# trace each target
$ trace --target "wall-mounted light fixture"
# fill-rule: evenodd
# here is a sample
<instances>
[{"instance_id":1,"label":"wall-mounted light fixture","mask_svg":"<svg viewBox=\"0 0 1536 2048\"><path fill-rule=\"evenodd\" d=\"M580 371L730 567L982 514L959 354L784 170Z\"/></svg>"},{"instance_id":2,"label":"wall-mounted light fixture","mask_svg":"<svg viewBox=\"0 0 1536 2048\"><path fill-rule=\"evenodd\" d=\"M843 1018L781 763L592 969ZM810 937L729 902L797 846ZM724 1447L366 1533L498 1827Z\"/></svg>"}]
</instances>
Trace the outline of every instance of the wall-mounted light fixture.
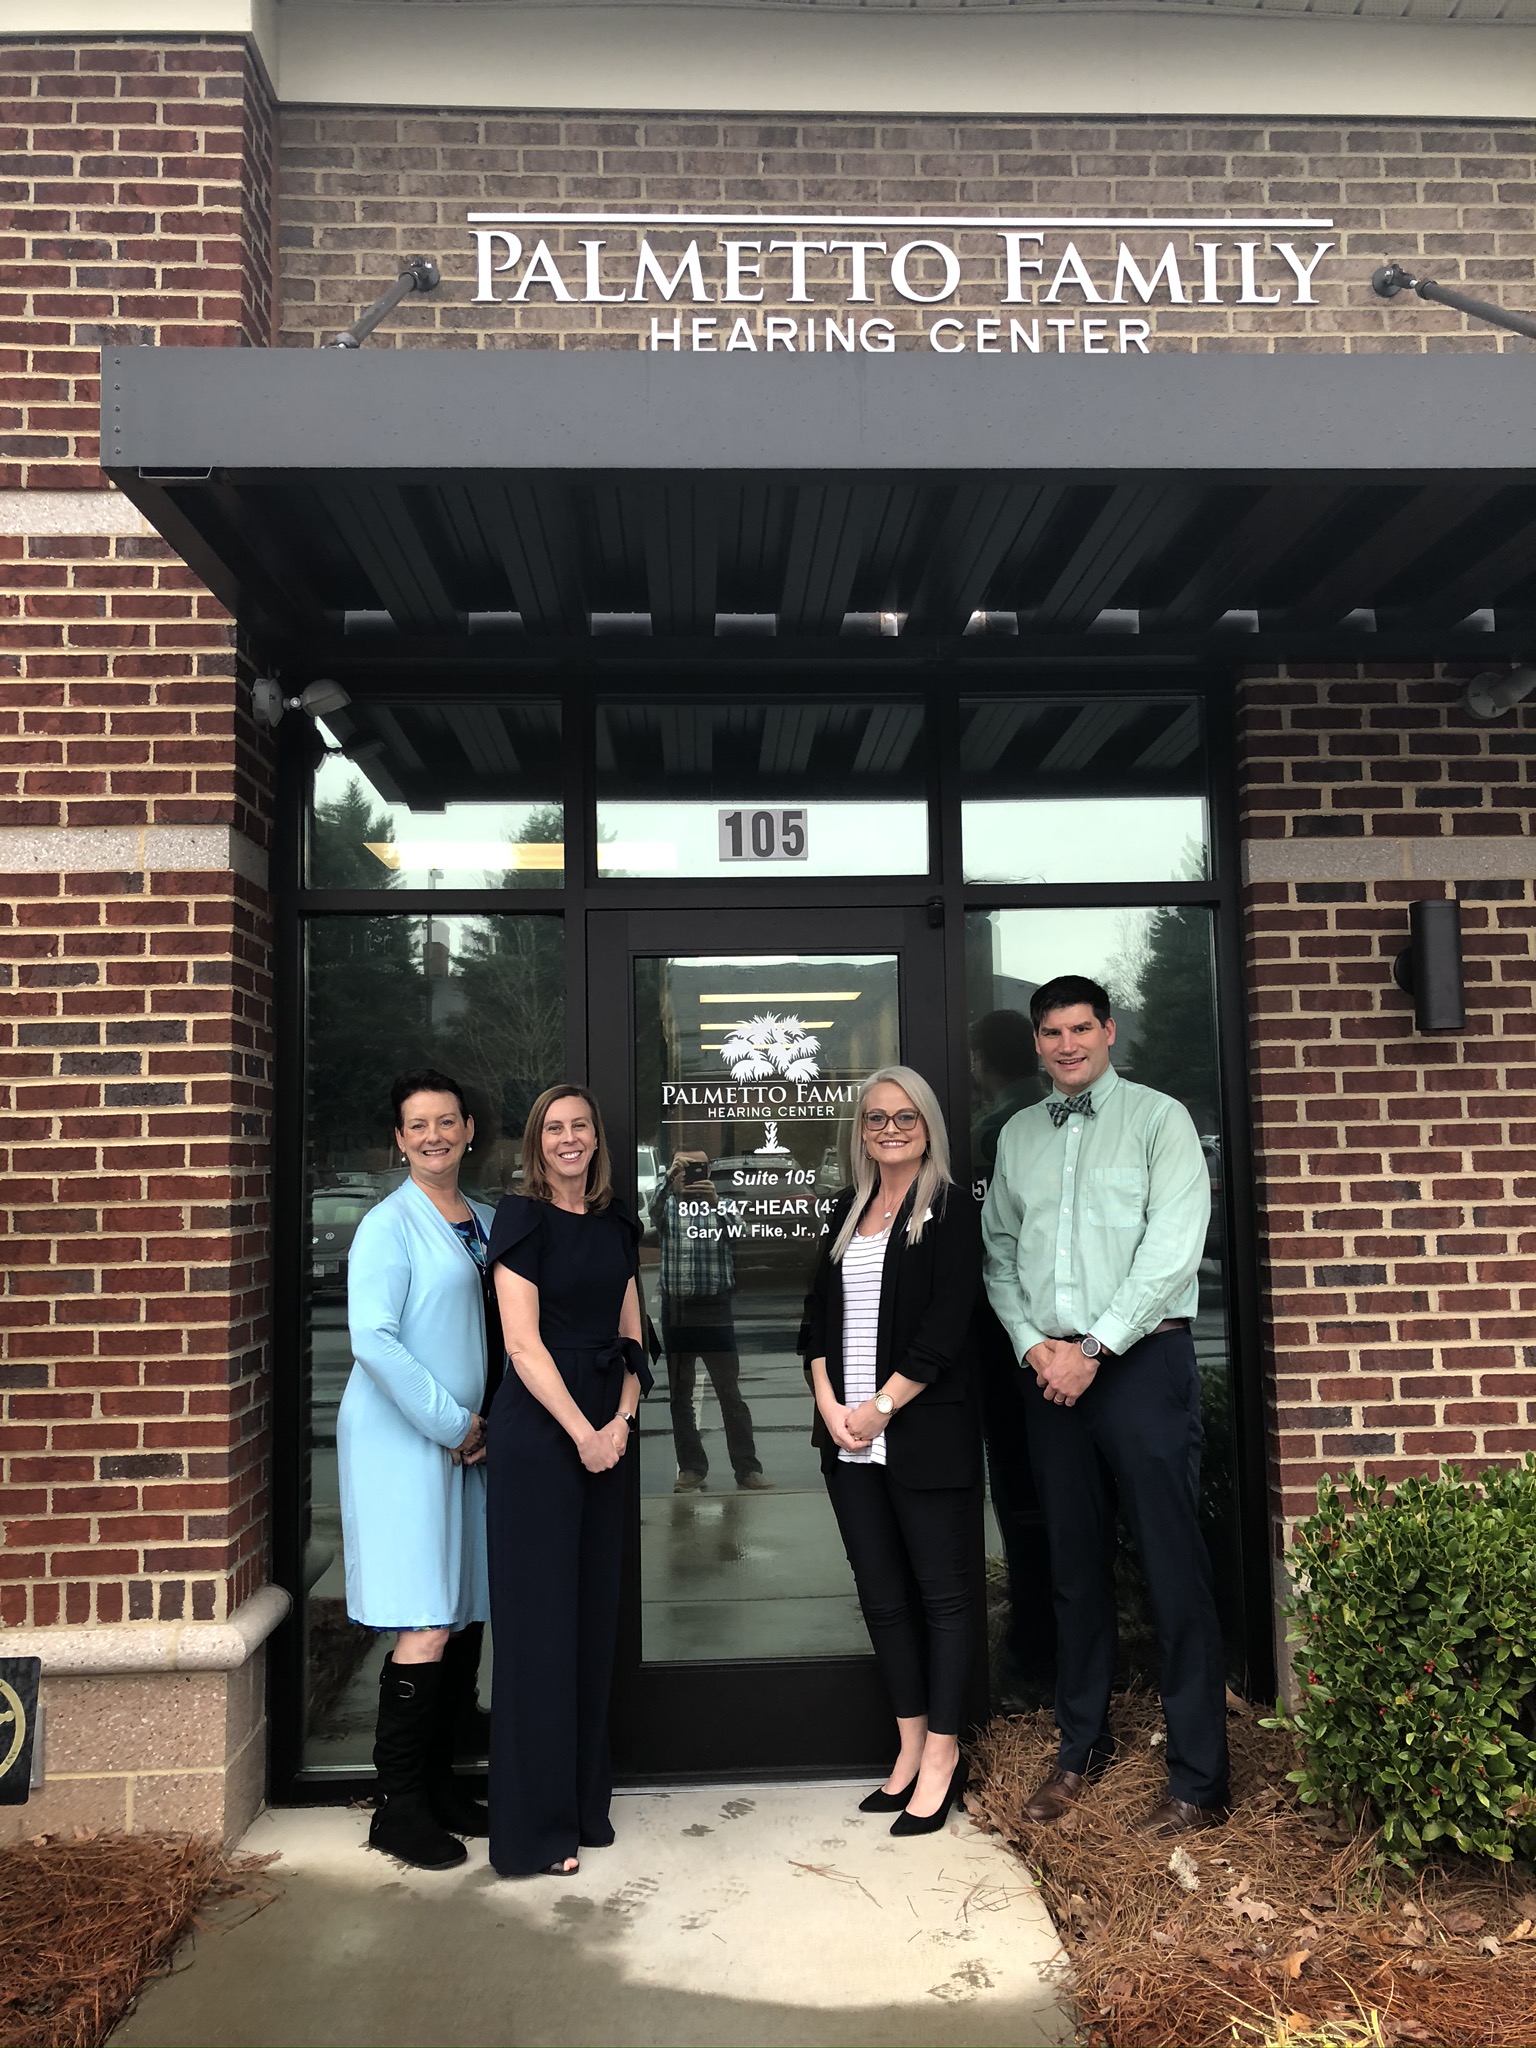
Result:
<instances>
[{"instance_id":1,"label":"wall-mounted light fixture","mask_svg":"<svg viewBox=\"0 0 1536 2048\"><path fill-rule=\"evenodd\" d=\"M1464 1029L1466 1020L1462 964L1459 903L1455 899L1431 898L1414 901L1410 907L1410 945L1395 956L1392 973L1397 986L1413 998L1416 1028L1421 1032L1449 1032Z\"/></svg>"},{"instance_id":2,"label":"wall-mounted light fixture","mask_svg":"<svg viewBox=\"0 0 1536 2048\"><path fill-rule=\"evenodd\" d=\"M1462 708L1474 719L1485 722L1497 719L1536 690L1536 666L1520 666L1507 671L1488 671L1478 675L1467 684L1462 697Z\"/></svg>"},{"instance_id":3,"label":"wall-mounted light fixture","mask_svg":"<svg viewBox=\"0 0 1536 2048\"><path fill-rule=\"evenodd\" d=\"M252 683L252 713L256 723L269 730L277 727L287 709L300 710L313 719L319 719L345 708L350 702L350 696L340 684L332 679L315 679L295 696L285 696L281 684L272 678L258 677Z\"/></svg>"}]
</instances>

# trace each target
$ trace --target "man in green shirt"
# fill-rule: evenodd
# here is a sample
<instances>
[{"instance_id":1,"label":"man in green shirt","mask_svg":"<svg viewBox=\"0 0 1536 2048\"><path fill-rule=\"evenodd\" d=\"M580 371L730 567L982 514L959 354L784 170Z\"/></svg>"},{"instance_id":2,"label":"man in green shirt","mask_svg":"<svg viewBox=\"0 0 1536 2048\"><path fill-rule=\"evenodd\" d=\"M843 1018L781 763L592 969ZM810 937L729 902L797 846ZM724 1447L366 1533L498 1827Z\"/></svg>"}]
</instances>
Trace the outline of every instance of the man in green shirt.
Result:
<instances>
[{"instance_id":1,"label":"man in green shirt","mask_svg":"<svg viewBox=\"0 0 1536 2048\"><path fill-rule=\"evenodd\" d=\"M1211 1202L1207 1169L1193 1120L1174 1098L1119 1078L1109 1060L1116 1031L1106 990L1091 980L1069 974L1044 984L1030 1002L1037 1050L1053 1087L1047 1100L1018 1112L1003 1129L983 1214L987 1294L1023 1369L1030 1460L1048 1531L1058 1635L1058 1762L1025 1809L1038 1822L1057 1820L1113 1759L1108 1710L1116 1652L1116 1499L1127 1515L1148 1585L1161 1653L1160 1692L1167 1726L1168 1794L1145 1824L1167 1834L1225 1819L1229 1799L1223 1651L1208 1557L1197 1514L1201 1445L1200 1387L1191 1329Z\"/></svg>"}]
</instances>

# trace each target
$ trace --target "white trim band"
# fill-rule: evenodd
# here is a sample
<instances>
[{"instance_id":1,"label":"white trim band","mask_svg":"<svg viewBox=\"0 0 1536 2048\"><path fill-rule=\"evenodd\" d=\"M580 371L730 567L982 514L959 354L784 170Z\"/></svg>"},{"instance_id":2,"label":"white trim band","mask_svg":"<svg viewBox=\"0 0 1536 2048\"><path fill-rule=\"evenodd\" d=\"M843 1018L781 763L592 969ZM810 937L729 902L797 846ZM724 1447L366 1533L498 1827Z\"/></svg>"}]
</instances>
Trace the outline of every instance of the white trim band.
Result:
<instances>
[{"instance_id":1,"label":"white trim band","mask_svg":"<svg viewBox=\"0 0 1536 2048\"><path fill-rule=\"evenodd\" d=\"M190 825L130 827L0 827L0 872L21 873L205 872L234 873L264 889L268 881L267 853L232 826Z\"/></svg>"},{"instance_id":2,"label":"white trim band","mask_svg":"<svg viewBox=\"0 0 1536 2048\"><path fill-rule=\"evenodd\" d=\"M244 1602L223 1622L154 1622L4 1630L0 1643L8 1657L40 1657L45 1677L79 1677L180 1672L232 1671L241 1668L288 1614L293 1602L286 1591L269 1583Z\"/></svg>"},{"instance_id":3,"label":"white trim band","mask_svg":"<svg viewBox=\"0 0 1536 2048\"><path fill-rule=\"evenodd\" d=\"M131 500L114 490L0 490L0 536L150 536L155 531Z\"/></svg>"},{"instance_id":4,"label":"white trim band","mask_svg":"<svg viewBox=\"0 0 1536 2048\"><path fill-rule=\"evenodd\" d=\"M1312 881L1419 880L1433 881L1524 880L1536 878L1536 837L1470 838L1437 836L1430 838L1279 839L1246 841L1243 848L1244 883L1291 883Z\"/></svg>"}]
</instances>

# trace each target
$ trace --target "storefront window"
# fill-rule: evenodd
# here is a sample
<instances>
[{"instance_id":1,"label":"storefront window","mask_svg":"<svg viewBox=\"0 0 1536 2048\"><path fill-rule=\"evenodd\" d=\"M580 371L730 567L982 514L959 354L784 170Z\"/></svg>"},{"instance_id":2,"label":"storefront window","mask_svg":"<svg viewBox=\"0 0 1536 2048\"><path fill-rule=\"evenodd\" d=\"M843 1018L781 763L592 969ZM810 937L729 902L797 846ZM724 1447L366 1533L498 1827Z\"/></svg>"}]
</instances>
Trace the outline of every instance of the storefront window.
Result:
<instances>
[{"instance_id":1,"label":"storefront window","mask_svg":"<svg viewBox=\"0 0 1536 2048\"><path fill-rule=\"evenodd\" d=\"M1200 880L1210 875L1205 762L1199 705L1188 700L1085 696L973 699L962 703L961 757L965 880L978 883L1071 884Z\"/></svg>"},{"instance_id":2,"label":"storefront window","mask_svg":"<svg viewBox=\"0 0 1536 2048\"><path fill-rule=\"evenodd\" d=\"M391 1140L390 1087L397 1073L433 1064L465 1087L477 1130L462 1180L468 1192L493 1203L517 1181L522 1127L535 1095L560 1076L564 1065L564 971L561 921L552 917L426 917L370 915L314 917L307 926L309 984L306 1169L307 1242L302 1393L306 1416L305 1611L307 1674L306 1767L354 1769L368 1765L377 1703L378 1668L389 1644L347 1618L336 1464L336 1415L351 1366L346 1300L348 1249L361 1218L405 1178Z\"/></svg>"},{"instance_id":3,"label":"storefront window","mask_svg":"<svg viewBox=\"0 0 1536 2048\"><path fill-rule=\"evenodd\" d=\"M598 710L597 872L603 877L724 878L759 872L786 882L812 876L921 876L930 865L923 708L916 704L817 703L605 703Z\"/></svg>"},{"instance_id":4,"label":"storefront window","mask_svg":"<svg viewBox=\"0 0 1536 2048\"><path fill-rule=\"evenodd\" d=\"M1232 1670L1243 1666L1235 1493L1229 1259L1226 1237L1212 913L1205 905L1158 908L1009 909L971 914L967 920L967 987L972 1073L971 1168L978 1181L990 1179L1000 1131L1011 1116L1048 1093L1034 1054L1028 1002L1041 983L1063 972L1087 975L1107 988L1118 1024L1113 1062L1120 1075L1171 1095L1188 1107L1201 1139L1212 1188L1212 1214L1199 1273L1200 1305L1193 1330L1203 1390L1204 1446L1200 1504ZM1049 1583L1044 1536L1029 1477L1012 1357L997 1332L986 1372L989 1486L988 1597L994 1690L1002 1700L1037 1701L1044 1693L1052 1652L1052 1622L1043 1590ZM1156 1684L1156 1644L1144 1588L1127 1538L1120 1552L1122 1677Z\"/></svg>"},{"instance_id":5,"label":"storefront window","mask_svg":"<svg viewBox=\"0 0 1536 2048\"><path fill-rule=\"evenodd\" d=\"M559 887L564 867L559 706L552 703L494 700L462 704L450 701L415 704L355 703L327 718L326 728L335 743L315 768L310 821L308 871L311 888L388 889Z\"/></svg>"}]
</instances>

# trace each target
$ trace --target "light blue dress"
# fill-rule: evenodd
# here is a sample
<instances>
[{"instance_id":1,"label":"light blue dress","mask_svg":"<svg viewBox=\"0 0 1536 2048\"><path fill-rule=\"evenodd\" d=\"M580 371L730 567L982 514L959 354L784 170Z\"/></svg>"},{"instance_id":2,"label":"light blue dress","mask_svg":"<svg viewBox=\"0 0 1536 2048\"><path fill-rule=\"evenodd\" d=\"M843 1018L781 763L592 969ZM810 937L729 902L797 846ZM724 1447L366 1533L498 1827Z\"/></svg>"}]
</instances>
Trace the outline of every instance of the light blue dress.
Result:
<instances>
[{"instance_id":1,"label":"light blue dress","mask_svg":"<svg viewBox=\"0 0 1536 2048\"><path fill-rule=\"evenodd\" d=\"M484 1466L454 1466L450 1456L483 1408L487 1378L487 1344L482 1277L463 1240L420 1189L409 1180L364 1216L356 1231L348 1260L348 1313L353 1366L337 1417L337 1445L348 1615L361 1624L381 1630L461 1626L488 1618ZM493 1213L482 1204L469 1204L488 1230Z\"/></svg>"}]
</instances>

